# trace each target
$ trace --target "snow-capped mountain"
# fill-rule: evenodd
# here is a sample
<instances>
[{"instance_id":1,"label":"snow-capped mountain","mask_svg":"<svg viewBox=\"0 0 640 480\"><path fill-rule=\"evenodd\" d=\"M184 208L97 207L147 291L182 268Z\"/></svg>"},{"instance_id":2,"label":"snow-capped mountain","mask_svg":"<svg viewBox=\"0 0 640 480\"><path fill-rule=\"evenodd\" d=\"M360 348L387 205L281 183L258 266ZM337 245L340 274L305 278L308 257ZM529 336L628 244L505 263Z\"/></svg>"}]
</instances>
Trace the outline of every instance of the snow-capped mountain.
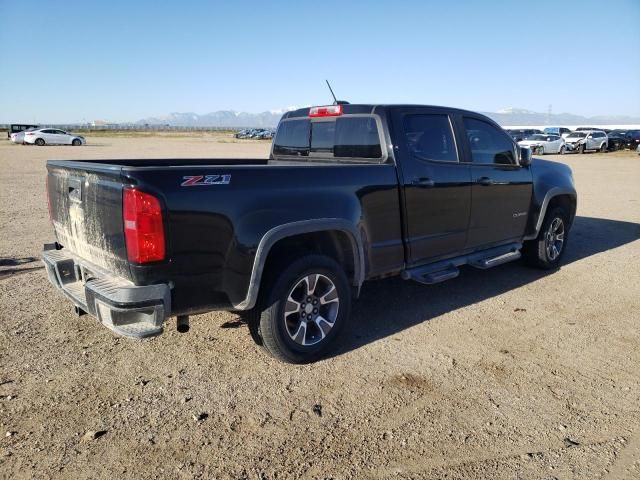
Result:
<instances>
[{"instance_id":1,"label":"snow-capped mountain","mask_svg":"<svg viewBox=\"0 0 640 480\"><path fill-rule=\"evenodd\" d=\"M282 116L287 110L284 109L279 111L268 111L260 113L251 113L228 110L217 111L205 114L198 114L190 112L186 113L175 112L163 116L146 118L136 122L137 124L154 125L185 126L210 127L275 127Z\"/></svg>"}]
</instances>

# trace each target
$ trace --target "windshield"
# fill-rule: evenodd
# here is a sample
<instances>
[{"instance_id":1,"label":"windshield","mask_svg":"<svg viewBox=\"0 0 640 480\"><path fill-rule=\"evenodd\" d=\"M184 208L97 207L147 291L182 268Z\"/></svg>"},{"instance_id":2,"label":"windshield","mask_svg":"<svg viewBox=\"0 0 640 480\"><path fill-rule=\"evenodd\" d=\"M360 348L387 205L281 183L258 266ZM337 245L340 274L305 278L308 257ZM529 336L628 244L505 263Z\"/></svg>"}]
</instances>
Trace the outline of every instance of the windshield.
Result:
<instances>
[{"instance_id":1,"label":"windshield","mask_svg":"<svg viewBox=\"0 0 640 480\"><path fill-rule=\"evenodd\" d=\"M547 137L544 135L538 134L534 134L532 135L528 135L530 136L526 137L526 140L545 141Z\"/></svg>"},{"instance_id":2,"label":"windshield","mask_svg":"<svg viewBox=\"0 0 640 480\"><path fill-rule=\"evenodd\" d=\"M582 132L574 132L570 134L569 134L568 138L584 138L586 135L586 133Z\"/></svg>"}]
</instances>

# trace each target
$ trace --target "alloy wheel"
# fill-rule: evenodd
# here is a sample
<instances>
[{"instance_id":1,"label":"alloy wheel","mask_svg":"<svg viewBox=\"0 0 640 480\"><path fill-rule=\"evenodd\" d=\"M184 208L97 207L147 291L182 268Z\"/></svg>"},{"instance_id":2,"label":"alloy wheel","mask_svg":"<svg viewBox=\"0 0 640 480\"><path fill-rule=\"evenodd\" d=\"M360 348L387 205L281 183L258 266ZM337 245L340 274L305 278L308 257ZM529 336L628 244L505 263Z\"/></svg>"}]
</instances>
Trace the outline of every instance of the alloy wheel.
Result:
<instances>
[{"instance_id":1,"label":"alloy wheel","mask_svg":"<svg viewBox=\"0 0 640 480\"><path fill-rule=\"evenodd\" d=\"M561 254L564 244L565 229L563 220L557 216L550 224L549 228L545 236L545 247L549 261L555 261Z\"/></svg>"},{"instance_id":2,"label":"alloy wheel","mask_svg":"<svg viewBox=\"0 0 640 480\"><path fill-rule=\"evenodd\" d=\"M340 301L337 289L332 280L323 274L309 274L298 281L290 291L287 297L284 315L285 328L291 340L302 346L310 346L321 342L333 328L337 318Z\"/></svg>"}]
</instances>

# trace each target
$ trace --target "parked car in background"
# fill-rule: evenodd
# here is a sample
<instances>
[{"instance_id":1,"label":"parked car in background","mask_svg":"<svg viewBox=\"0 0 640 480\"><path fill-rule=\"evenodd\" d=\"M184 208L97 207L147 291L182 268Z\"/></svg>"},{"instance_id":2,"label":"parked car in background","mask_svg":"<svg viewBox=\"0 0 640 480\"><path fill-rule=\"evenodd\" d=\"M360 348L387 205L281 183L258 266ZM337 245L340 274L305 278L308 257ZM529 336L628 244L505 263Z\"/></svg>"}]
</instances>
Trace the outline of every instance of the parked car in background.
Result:
<instances>
[{"instance_id":1,"label":"parked car in background","mask_svg":"<svg viewBox=\"0 0 640 480\"><path fill-rule=\"evenodd\" d=\"M564 154L566 148L564 139L558 135L538 134L534 134L517 143L521 147L526 147L531 149L534 154L542 155L547 154Z\"/></svg>"},{"instance_id":2,"label":"parked car in background","mask_svg":"<svg viewBox=\"0 0 640 480\"><path fill-rule=\"evenodd\" d=\"M625 135L627 140L625 147L631 150L635 150L639 145L640 147L640 130L628 130Z\"/></svg>"},{"instance_id":3,"label":"parked car in background","mask_svg":"<svg viewBox=\"0 0 640 480\"><path fill-rule=\"evenodd\" d=\"M573 151L577 151L579 153L585 153L585 151L595 151L606 152L608 147L608 138L605 132L598 130L593 130L591 131L579 131L573 132L565 138L565 143L568 148Z\"/></svg>"},{"instance_id":4,"label":"parked car in background","mask_svg":"<svg viewBox=\"0 0 640 480\"><path fill-rule=\"evenodd\" d=\"M27 131L25 132L24 141L25 144L34 144L39 146L50 145L69 145L78 146L86 144L84 137L68 133L62 130L51 128L44 128Z\"/></svg>"},{"instance_id":5,"label":"parked car in background","mask_svg":"<svg viewBox=\"0 0 640 480\"><path fill-rule=\"evenodd\" d=\"M594 127L579 127L575 129L577 130L575 131L582 131L584 132L589 131L600 130Z\"/></svg>"},{"instance_id":6,"label":"parked car in background","mask_svg":"<svg viewBox=\"0 0 640 480\"><path fill-rule=\"evenodd\" d=\"M608 151L614 151L626 148L628 138L626 137L627 130L618 129L610 131L607 135L608 137Z\"/></svg>"},{"instance_id":7,"label":"parked car in background","mask_svg":"<svg viewBox=\"0 0 640 480\"><path fill-rule=\"evenodd\" d=\"M548 127L543 130L543 134L556 135L560 136L564 139L567 136L573 131L568 128L564 127Z\"/></svg>"},{"instance_id":8,"label":"parked car in background","mask_svg":"<svg viewBox=\"0 0 640 480\"><path fill-rule=\"evenodd\" d=\"M28 130L29 129L36 129L40 127L38 125L20 124L10 124L9 128L7 133L8 139L11 139L11 135L15 133L17 133Z\"/></svg>"},{"instance_id":9,"label":"parked car in background","mask_svg":"<svg viewBox=\"0 0 640 480\"><path fill-rule=\"evenodd\" d=\"M535 134L542 134L543 132L538 129L507 129L506 131L512 138L515 142L519 142L523 140L529 136Z\"/></svg>"},{"instance_id":10,"label":"parked car in background","mask_svg":"<svg viewBox=\"0 0 640 480\"><path fill-rule=\"evenodd\" d=\"M247 129L241 130L234 135L235 138L242 139L272 139L275 133L275 129L255 128L253 129Z\"/></svg>"},{"instance_id":11,"label":"parked car in background","mask_svg":"<svg viewBox=\"0 0 640 480\"><path fill-rule=\"evenodd\" d=\"M35 130L35 128L29 128L31 129L16 132L14 133L10 133L10 141L16 144L24 144L24 141L25 133L29 131Z\"/></svg>"},{"instance_id":12,"label":"parked car in background","mask_svg":"<svg viewBox=\"0 0 640 480\"><path fill-rule=\"evenodd\" d=\"M640 143L636 149L636 153L639 155L640 155Z\"/></svg>"}]
</instances>

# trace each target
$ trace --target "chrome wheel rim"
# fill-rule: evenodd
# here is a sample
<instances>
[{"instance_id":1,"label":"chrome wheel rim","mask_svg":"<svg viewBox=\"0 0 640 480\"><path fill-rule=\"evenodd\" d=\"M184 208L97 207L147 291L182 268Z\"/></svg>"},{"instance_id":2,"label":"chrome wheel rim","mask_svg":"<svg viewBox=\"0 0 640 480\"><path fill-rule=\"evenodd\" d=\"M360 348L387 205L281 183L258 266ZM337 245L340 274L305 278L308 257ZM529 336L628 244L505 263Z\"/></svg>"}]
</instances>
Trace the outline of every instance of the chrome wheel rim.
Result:
<instances>
[{"instance_id":1,"label":"chrome wheel rim","mask_svg":"<svg viewBox=\"0 0 640 480\"><path fill-rule=\"evenodd\" d=\"M312 346L322 341L334 327L338 313L340 300L335 284L327 276L320 274L310 274L300 279L289 292L285 308L284 317L285 328L290 338L297 344L303 346Z\"/></svg>"},{"instance_id":2,"label":"chrome wheel rim","mask_svg":"<svg viewBox=\"0 0 640 480\"><path fill-rule=\"evenodd\" d=\"M564 241L565 232L564 223L561 218L555 218L551 223L545 237L545 246L548 258L552 261L556 260L562 252Z\"/></svg>"}]
</instances>

